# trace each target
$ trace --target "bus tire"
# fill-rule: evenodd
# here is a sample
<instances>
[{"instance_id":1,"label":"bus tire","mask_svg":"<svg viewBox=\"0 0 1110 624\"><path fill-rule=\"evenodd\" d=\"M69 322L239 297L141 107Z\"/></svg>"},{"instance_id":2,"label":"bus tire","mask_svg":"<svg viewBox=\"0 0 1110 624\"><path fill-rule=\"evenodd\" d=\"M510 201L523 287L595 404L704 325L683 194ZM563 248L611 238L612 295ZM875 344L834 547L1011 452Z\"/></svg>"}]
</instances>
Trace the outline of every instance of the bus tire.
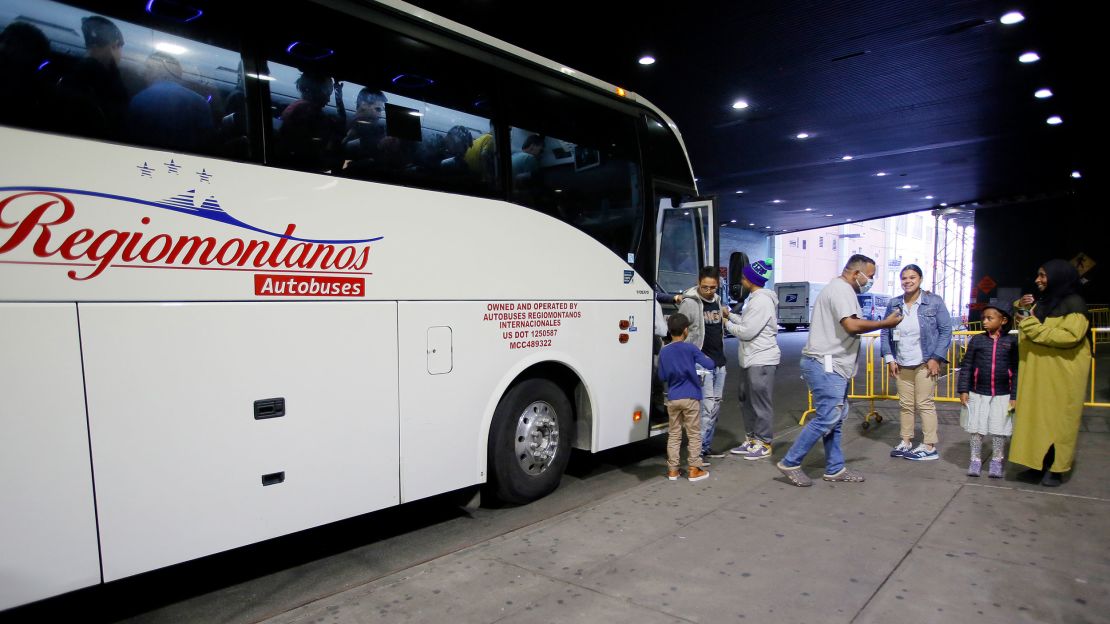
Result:
<instances>
[{"instance_id":1,"label":"bus tire","mask_svg":"<svg viewBox=\"0 0 1110 624\"><path fill-rule=\"evenodd\" d=\"M506 503L523 504L547 495L558 486L569 459L572 421L570 402L559 387L547 379L528 379L511 388L502 398L495 411L491 427L487 456L489 479L489 491L498 499Z\"/></svg>"}]
</instances>

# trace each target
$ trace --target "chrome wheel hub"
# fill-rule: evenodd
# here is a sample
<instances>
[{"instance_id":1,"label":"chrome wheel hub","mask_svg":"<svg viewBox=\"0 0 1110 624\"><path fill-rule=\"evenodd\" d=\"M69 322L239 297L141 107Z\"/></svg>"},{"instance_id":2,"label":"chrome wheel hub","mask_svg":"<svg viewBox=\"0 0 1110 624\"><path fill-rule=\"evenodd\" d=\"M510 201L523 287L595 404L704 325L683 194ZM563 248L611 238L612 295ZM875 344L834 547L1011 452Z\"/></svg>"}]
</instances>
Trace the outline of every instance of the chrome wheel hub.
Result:
<instances>
[{"instance_id":1,"label":"chrome wheel hub","mask_svg":"<svg viewBox=\"0 0 1110 624\"><path fill-rule=\"evenodd\" d=\"M527 406L518 417L515 440L515 453L522 469L526 473L533 476L541 474L552 464L558 449L560 432L556 412L551 405L543 401L536 401Z\"/></svg>"}]
</instances>

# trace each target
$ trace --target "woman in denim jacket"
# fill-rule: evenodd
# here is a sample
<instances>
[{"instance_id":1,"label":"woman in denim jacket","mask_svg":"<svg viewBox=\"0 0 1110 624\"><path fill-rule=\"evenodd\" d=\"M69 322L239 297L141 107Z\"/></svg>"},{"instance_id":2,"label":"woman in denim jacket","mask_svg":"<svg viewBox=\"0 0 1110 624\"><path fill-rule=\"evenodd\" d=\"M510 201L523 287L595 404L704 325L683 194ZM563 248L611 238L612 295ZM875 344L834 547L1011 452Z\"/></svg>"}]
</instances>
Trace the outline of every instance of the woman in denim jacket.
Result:
<instances>
[{"instance_id":1,"label":"woman in denim jacket","mask_svg":"<svg viewBox=\"0 0 1110 624\"><path fill-rule=\"evenodd\" d=\"M887 316L900 309L905 320L893 329L883 329L881 333L881 353L892 378L896 378L900 405L901 441L891 452L891 456L918 461L938 460L937 443L937 418L934 401L937 380L943 365L947 364L947 354L952 338L951 318L943 299L935 294L921 290L922 270L916 265L910 264L903 268L900 275L904 295L892 298L888 304ZM915 412L921 416L923 443L913 447Z\"/></svg>"}]
</instances>

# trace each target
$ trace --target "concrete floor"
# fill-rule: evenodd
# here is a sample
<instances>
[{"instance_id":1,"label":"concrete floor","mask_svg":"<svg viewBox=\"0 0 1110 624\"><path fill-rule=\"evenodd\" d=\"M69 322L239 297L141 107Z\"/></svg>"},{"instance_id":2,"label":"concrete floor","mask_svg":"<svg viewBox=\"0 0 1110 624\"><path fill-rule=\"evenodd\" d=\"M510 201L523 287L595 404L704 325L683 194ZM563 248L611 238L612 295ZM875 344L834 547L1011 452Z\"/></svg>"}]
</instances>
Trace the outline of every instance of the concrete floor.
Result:
<instances>
[{"instance_id":1,"label":"concrete floor","mask_svg":"<svg viewBox=\"0 0 1110 624\"><path fill-rule=\"evenodd\" d=\"M965 477L967 453L963 432L954 424L940 425L945 454L936 462L911 462L887 456L898 430L888 423L864 435L850 425L843 445L851 466L869 477L865 484L832 484L819 481L808 490L788 486L769 462L749 462L733 458L715 461L707 482L665 481L662 458L651 460L659 476L599 502L267 619L270 623L457 622L897 622L1106 622L1110 616L1110 490L1104 482L1110 439L1105 433L1084 432L1077 454L1083 460L1066 486L1053 490L1015 481ZM815 451L805 467L819 477L824 459ZM1106 415L1095 414L1090 420L1104 426Z\"/></svg>"},{"instance_id":2,"label":"concrete floor","mask_svg":"<svg viewBox=\"0 0 1110 624\"><path fill-rule=\"evenodd\" d=\"M858 427L867 406L857 402L845 429L844 450L850 466L868 476L864 484L817 484L804 490L788 485L769 461L749 462L731 457L713 462L710 479L697 483L664 480L663 437L596 455L575 454L562 485L553 495L525 507L465 509L451 495L433 498L0 614L0 621L50 621L80 611L82 621L151 623L176 622L516 622L895 622L907 616L914 622L1110 622L1110 486L1102 476L1110 472L1110 410L1090 410L1084 420L1074 474L1056 491L1015 481L1012 468L1004 480L966 478L967 444L953 405L940 409L941 460L921 463L888 458L897 437L897 406L885 401L878 406L886 421L865 433ZM785 356L776 379L776 461L794 436L807 399L796 361L806 333L779 335ZM743 435L735 397L736 374L729 375L717 445L724 448ZM806 471L819 478L824 458L818 447L810 455ZM734 359L735 340L726 349Z\"/></svg>"}]
</instances>

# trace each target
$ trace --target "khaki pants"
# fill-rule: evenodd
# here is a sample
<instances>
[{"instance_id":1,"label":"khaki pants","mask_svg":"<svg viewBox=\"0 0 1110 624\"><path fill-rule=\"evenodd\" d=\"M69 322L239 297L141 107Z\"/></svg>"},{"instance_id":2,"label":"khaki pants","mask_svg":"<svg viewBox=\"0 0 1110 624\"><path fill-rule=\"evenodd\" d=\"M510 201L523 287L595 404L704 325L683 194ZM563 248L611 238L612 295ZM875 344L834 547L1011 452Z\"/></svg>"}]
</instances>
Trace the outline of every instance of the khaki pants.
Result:
<instances>
[{"instance_id":1,"label":"khaki pants","mask_svg":"<svg viewBox=\"0 0 1110 624\"><path fill-rule=\"evenodd\" d=\"M924 444L935 445L937 442L937 417L934 400L937 379L928 377L928 368L924 363L915 367L900 367L897 377L897 385L900 408L900 431L902 439L913 440L915 431L915 412L920 415Z\"/></svg>"},{"instance_id":2,"label":"khaki pants","mask_svg":"<svg viewBox=\"0 0 1110 624\"><path fill-rule=\"evenodd\" d=\"M666 402L669 419L667 453L668 469L678 469L683 429L687 436L688 462L690 467L701 467L701 437L699 427L701 403L695 399L677 399Z\"/></svg>"}]
</instances>

